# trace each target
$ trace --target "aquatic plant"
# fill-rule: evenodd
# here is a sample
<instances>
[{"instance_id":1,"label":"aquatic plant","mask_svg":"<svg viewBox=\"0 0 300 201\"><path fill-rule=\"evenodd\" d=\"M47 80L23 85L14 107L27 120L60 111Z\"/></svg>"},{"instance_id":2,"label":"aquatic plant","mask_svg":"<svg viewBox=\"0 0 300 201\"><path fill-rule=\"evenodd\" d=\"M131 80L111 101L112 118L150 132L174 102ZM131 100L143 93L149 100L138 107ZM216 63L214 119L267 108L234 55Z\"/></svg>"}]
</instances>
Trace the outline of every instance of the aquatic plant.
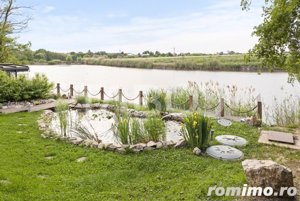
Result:
<instances>
[{"instance_id":1,"label":"aquatic plant","mask_svg":"<svg viewBox=\"0 0 300 201\"><path fill-rule=\"evenodd\" d=\"M102 141L98 136L95 130L90 122L88 121L87 120L88 124L89 125L85 125L80 122L80 120L79 120L75 123L74 128L72 125L72 130L76 135L82 139L86 140L87 139L94 141L98 143L101 143Z\"/></svg>"},{"instance_id":2,"label":"aquatic plant","mask_svg":"<svg viewBox=\"0 0 300 201\"><path fill-rule=\"evenodd\" d=\"M146 137L145 132L143 128L143 124L140 119L133 118L130 122L130 142L131 144L135 144L139 143L144 142L146 141Z\"/></svg>"},{"instance_id":3,"label":"aquatic plant","mask_svg":"<svg viewBox=\"0 0 300 201\"><path fill-rule=\"evenodd\" d=\"M67 102L63 100L58 100L56 104L56 105L55 109L58 114L60 128L61 130L61 135L66 136L67 136L68 117L69 106Z\"/></svg>"},{"instance_id":4,"label":"aquatic plant","mask_svg":"<svg viewBox=\"0 0 300 201\"><path fill-rule=\"evenodd\" d=\"M162 89L158 90L153 90L153 89L149 91L147 95L147 105L149 110L153 110L153 109L161 111L166 111L167 101L167 93L163 90Z\"/></svg>"},{"instance_id":5,"label":"aquatic plant","mask_svg":"<svg viewBox=\"0 0 300 201\"><path fill-rule=\"evenodd\" d=\"M183 136L187 143L189 147L197 147L203 150L204 150L208 147L209 143L209 134L211 129L211 125L210 120L199 113L195 112L187 115L184 119L184 123L181 130L183 134Z\"/></svg>"},{"instance_id":6,"label":"aquatic plant","mask_svg":"<svg viewBox=\"0 0 300 201\"><path fill-rule=\"evenodd\" d=\"M144 126L146 137L148 140L149 141L157 141L164 140L166 136L166 128L164 122L161 118L154 116L149 116L151 117L147 117L144 121Z\"/></svg>"}]
</instances>

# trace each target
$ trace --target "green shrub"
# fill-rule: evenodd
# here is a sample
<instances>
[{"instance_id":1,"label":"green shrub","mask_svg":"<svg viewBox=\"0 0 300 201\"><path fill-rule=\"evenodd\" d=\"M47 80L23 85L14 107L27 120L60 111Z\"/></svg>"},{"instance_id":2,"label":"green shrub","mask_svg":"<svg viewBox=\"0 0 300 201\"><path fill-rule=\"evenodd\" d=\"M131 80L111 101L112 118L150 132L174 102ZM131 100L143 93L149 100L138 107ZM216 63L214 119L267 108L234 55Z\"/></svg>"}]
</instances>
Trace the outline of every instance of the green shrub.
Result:
<instances>
[{"instance_id":1,"label":"green shrub","mask_svg":"<svg viewBox=\"0 0 300 201\"><path fill-rule=\"evenodd\" d=\"M167 93L163 90L150 90L147 95L147 101L148 109L153 110L153 109L161 111L166 111L166 103Z\"/></svg>"},{"instance_id":2,"label":"green shrub","mask_svg":"<svg viewBox=\"0 0 300 201\"><path fill-rule=\"evenodd\" d=\"M205 150L208 147L209 143L209 135L211 127L211 124L208 118L203 116L198 113L194 112L194 113L187 115L184 120L184 124L182 128L182 132L185 139L189 147L193 147L191 148L197 147L201 149L201 150Z\"/></svg>"},{"instance_id":3,"label":"green shrub","mask_svg":"<svg viewBox=\"0 0 300 201\"><path fill-rule=\"evenodd\" d=\"M149 118L145 119L144 124L145 132L149 141L155 141L164 140L166 136L166 130L164 122L161 118L155 117L147 117Z\"/></svg>"},{"instance_id":4,"label":"green shrub","mask_svg":"<svg viewBox=\"0 0 300 201\"><path fill-rule=\"evenodd\" d=\"M76 99L76 103L79 104L86 104L90 103L90 99L86 96L77 96Z\"/></svg>"},{"instance_id":5,"label":"green shrub","mask_svg":"<svg viewBox=\"0 0 300 201\"><path fill-rule=\"evenodd\" d=\"M53 88L53 83L50 83L45 75L36 74L32 79L28 79L25 75L21 75L20 74L18 78L8 76L6 73L1 71L0 74L0 102L25 101L39 99L44 99L49 98L51 93L51 89Z\"/></svg>"}]
</instances>

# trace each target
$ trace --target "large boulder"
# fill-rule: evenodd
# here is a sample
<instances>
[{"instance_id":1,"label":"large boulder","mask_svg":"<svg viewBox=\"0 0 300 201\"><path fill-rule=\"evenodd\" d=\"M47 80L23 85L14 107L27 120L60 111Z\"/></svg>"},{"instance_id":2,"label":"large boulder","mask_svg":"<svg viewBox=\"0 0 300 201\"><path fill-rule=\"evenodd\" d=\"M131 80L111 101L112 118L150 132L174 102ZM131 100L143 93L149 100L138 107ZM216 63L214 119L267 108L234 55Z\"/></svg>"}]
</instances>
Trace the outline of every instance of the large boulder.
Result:
<instances>
[{"instance_id":1,"label":"large boulder","mask_svg":"<svg viewBox=\"0 0 300 201\"><path fill-rule=\"evenodd\" d=\"M274 191L275 191L279 192L281 187L293 187L293 176L292 171L284 166L280 165L273 161L269 160L258 160L252 159L254 160L246 160L242 162L242 165L247 177L248 182L250 186L255 187L272 187Z\"/></svg>"},{"instance_id":2,"label":"large boulder","mask_svg":"<svg viewBox=\"0 0 300 201\"><path fill-rule=\"evenodd\" d=\"M168 121L172 121L183 122L184 118L184 114L180 113L169 113L171 114L164 115L162 118L163 120Z\"/></svg>"}]
</instances>

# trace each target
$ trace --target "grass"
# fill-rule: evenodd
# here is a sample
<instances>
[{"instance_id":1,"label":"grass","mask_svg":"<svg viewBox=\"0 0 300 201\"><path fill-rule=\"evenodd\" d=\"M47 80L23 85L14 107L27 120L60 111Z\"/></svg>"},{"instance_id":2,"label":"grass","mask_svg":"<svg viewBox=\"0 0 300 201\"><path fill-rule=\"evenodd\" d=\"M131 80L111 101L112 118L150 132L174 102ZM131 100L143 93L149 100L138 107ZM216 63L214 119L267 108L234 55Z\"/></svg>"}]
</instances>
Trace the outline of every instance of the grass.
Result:
<instances>
[{"instance_id":1,"label":"grass","mask_svg":"<svg viewBox=\"0 0 300 201\"><path fill-rule=\"evenodd\" d=\"M241 54L235 55L217 55L195 56L187 56L165 57L150 57L128 58L118 58L112 59L100 57L86 58L84 60L84 64L97 65L113 66L124 67L139 68L154 69L163 69L186 70L202 70L225 71L255 71L262 70L267 71L268 69L264 68L260 68L261 64L255 60L248 62L244 59L245 55Z\"/></svg>"},{"instance_id":2,"label":"grass","mask_svg":"<svg viewBox=\"0 0 300 201\"><path fill-rule=\"evenodd\" d=\"M229 186L242 186L246 181L240 162L225 162L206 157L195 157L190 149L168 150L160 150L136 154L122 155L115 153L79 147L63 142L41 138L36 121L41 113L20 113L8 115L0 115L0 180L5 180L11 182L7 184L0 183L0 201L82 201L87 200L91 201L106 200L206 200L207 188L212 185ZM232 127L223 128L214 123L215 135L226 133L235 134L246 138L250 143L242 149L246 158L270 159L277 160L281 155L287 160L300 160L299 152L276 147L257 144L258 135L255 128L235 122ZM81 157L87 157L87 161L77 164L76 160ZM54 158L51 160L45 158L50 156ZM223 198L213 198L218 201Z\"/></svg>"}]
</instances>

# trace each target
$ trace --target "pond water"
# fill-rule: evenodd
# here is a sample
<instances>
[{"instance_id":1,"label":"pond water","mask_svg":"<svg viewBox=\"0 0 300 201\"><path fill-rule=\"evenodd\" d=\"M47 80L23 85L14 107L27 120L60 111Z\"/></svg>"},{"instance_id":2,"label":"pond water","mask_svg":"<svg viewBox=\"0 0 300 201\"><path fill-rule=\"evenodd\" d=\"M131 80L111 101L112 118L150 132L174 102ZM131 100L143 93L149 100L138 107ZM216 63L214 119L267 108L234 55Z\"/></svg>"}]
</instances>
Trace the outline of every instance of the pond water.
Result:
<instances>
[{"instance_id":1,"label":"pond water","mask_svg":"<svg viewBox=\"0 0 300 201\"><path fill-rule=\"evenodd\" d=\"M83 139L86 138L87 134L94 140L100 139L102 143L106 143L121 144L117 137L115 136L114 131L116 124L116 115L113 113L106 110L85 110L87 111L69 110L68 113L67 124L67 128L66 132L68 137L78 137ZM181 127L180 123L172 121L165 121L166 131L166 141L170 141L177 142L181 139L183 139L181 132ZM58 134L62 134L58 114L55 113L50 126L51 130ZM144 121L141 118L140 121Z\"/></svg>"},{"instance_id":2,"label":"pond water","mask_svg":"<svg viewBox=\"0 0 300 201\"><path fill-rule=\"evenodd\" d=\"M82 91L84 86L88 86L89 90L94 93L99 91L100 87L104 87L107 94L112 95L116 94L119 88L122 88L125 95L130 98L136 97L140 90L146 92L150 89L161 88L168 89L187 86L189 81L200 83L204 83L210 81L217 82L222 86L235 85L239 88L247 88L252 87L256 89L254 93L257 95L260 93L264 104L272 105L275 97L280 100L290 95L298 96L300 93L300 84L296 82L292 85L287 82L288 78L287 73L264 73L260 74L251 72L220 72L198 71L187 71L144 69L139 69L99 66L77 65L65 65L45 66L38 65L34 66L30 66L30 71L29 75L32 76L36 73L44 73L52 82L61 84L62 89L68 89L72 83L77 91Z\"/></svg>"}]
</instances>

